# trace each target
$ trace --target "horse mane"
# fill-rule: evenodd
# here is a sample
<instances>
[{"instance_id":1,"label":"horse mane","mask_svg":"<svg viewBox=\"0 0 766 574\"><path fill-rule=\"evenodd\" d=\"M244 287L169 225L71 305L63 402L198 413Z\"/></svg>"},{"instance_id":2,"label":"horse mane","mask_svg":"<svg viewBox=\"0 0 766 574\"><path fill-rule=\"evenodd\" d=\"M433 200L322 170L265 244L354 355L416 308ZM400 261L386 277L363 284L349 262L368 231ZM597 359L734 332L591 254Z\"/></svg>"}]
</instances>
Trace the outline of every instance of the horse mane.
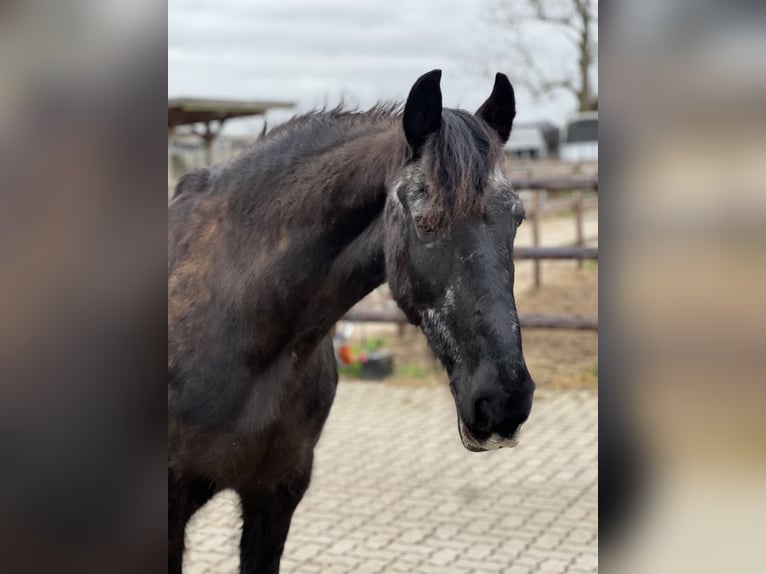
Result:
<instances>
[{"instance_id":1,"label":"horse mane","mask_svg":"<svg viewBox=\"0 0 766 574\"><path fill-rule=\"evenodd\" d=\"M334 124L359 125L363 126L397 118L403 111L403 102L391 101L393 102L379 102L366 111L347 107L343 102L332 108L322 107L313 109L307 112L295 115L286 122L274 127L263 135L263 139L282 134L297 128L328 126Z\"/></svg>"},{"instance_id":2,"label":"horse mane","mask_svg":"<svg viewBox=\"0 0 766 574\"><path fill-rule=\"evenodd\" d=\"M176 184L171 200L182 194L197 193L206 190L210 176L210 170L204 168L197 168L181 176Z\"/></svg>"},{"instance_id":3,"label":"horse mane","mask_svg":"<svg viewBox=\"0 0 766 574\"><path fill-rule=\"evenodd\" d=\"M502 155L502 145L498 137L484 121L468 111L444 108L440 129L427 139L422 151L422 186L427 198L428 207L419 223L435 229L450 225L476 211L482 204L490 173ZM280 166L280 171L297 162L314 161L333 148L365 135L400 125L404 105L400 102L384 102L362 111L341 104L335 107L315 109L293 117L289 120L268 130L247 153L248 163L257 156L269 166ZM402 129L401 138L402 166L410 159Z\"/></svg>"}]
</instances>

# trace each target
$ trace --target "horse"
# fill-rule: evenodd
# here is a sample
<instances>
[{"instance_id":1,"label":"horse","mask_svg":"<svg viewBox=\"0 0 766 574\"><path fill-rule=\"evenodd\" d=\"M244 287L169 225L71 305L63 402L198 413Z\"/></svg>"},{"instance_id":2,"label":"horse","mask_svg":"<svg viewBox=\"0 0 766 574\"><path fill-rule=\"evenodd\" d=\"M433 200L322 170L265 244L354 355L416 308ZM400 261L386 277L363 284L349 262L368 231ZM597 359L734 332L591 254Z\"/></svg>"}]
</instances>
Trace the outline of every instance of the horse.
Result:
<instances>
[{"instance_id":1,"label":"horse","mask_svg":"<svg viewBox=\"0 0 766 574\"><path fill-rule=\"evenodd\" d=\"M169 572L182 572L185 526L195 511L222 489L234 489L240 497L243 523L240 544L240 572L277 573L292 516L309 485L314 450L336 394L337 372L330 332L334 324L360 299L387 280L393 297L412 324L419 326L446 370L457 413L457 431L465 449L476 452L516 445L519 429L529 416L535 386L524 361L514 295L513 241L524 216L523 205L503 172L503 145L509 137L516 112L514 90L506 75L497 73L491 95L475 113L442 107L441 70L432 70L415 81L404 104L381 104L362 112L339 108L309 112L272 129L240 157L186 174L179 181L169 207L168 288L168 406Z\"/></svg>"}]
</instances>

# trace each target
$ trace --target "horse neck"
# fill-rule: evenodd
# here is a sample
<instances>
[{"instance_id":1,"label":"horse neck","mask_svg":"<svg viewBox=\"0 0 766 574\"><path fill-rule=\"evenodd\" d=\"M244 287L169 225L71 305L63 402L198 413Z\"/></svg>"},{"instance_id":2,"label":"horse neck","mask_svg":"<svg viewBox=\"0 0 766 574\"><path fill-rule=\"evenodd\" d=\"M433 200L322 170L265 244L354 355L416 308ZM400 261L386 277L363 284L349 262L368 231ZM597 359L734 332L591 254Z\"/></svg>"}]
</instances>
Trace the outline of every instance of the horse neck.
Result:
<instances>
[{"instance_id":1,"label":"horse neck","mask_svg":"<svg viewBox=\"0 0 766 574\"><path fill-rule=\"evenodd\" d=\"M259 282L261 293L257 294L258 303L254 311L260 314L267 308L277 312L272 319L283 324L282 336L273 338L280 351L300 354L311 351L348 309L385 280L383 215L389 180L402 163L406 149L401 130L392 123L354 138L332 150L300 164L290 182L280 191L276 219L268 227L281 229L268 248L275 255L270 268L271 283ZM264 276L262 269L255 271Z\"/></svg>"}]
</instances>

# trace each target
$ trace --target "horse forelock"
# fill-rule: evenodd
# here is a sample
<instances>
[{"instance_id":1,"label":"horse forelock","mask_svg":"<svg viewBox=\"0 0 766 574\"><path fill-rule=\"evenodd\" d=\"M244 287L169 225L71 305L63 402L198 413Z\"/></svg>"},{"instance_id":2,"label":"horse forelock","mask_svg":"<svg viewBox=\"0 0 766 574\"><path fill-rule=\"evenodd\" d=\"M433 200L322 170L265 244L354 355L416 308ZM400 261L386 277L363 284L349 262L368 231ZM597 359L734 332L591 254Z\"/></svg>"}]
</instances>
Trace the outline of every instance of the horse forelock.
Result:
<instances>
[{"instance_id":1,"label":"horse forelock","mask_svg":"<svg viewBox=\"0 0 766 574\"><path fill-rule=\"evenodd\" d=\"M423 153L423 173L426 193L428 197L429 208L424 215L424 223L433 228L439 228L447 226L476 212L481 208L489 181L502 155L502 147L498 138L491 133L487 126L472 114L462 110L444 109L440 130L426 142Z\"/></svg>"}]
</instances>

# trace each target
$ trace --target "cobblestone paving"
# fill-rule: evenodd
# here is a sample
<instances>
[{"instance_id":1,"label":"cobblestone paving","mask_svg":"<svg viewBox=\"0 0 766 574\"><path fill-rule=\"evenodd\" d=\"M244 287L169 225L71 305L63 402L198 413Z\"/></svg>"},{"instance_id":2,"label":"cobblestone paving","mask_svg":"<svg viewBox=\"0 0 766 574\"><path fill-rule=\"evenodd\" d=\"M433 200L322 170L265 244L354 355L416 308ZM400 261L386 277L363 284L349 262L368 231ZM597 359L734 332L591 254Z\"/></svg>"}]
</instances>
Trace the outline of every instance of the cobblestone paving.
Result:
<instances>
[{"instance_id":1,"label":"cobblestone paving","mask_svg":"<svg viewBox=\"0 0 766 574\"><path fill-rule=\"evenodd\" d=\"M282 562L283 573L475 573L576 573L597 571L597 395L588 391L539 392L518 448L477 454L463 450L457 434L455 408L447 388L395 388L376 383L343 383L339 386L337 398L316 452L313 483L295 515ZM193 574L238 572L239 505L235 495L226 491L215 498L192 519L189 529L185 572Z\"/></svg>"}]
</instances>

